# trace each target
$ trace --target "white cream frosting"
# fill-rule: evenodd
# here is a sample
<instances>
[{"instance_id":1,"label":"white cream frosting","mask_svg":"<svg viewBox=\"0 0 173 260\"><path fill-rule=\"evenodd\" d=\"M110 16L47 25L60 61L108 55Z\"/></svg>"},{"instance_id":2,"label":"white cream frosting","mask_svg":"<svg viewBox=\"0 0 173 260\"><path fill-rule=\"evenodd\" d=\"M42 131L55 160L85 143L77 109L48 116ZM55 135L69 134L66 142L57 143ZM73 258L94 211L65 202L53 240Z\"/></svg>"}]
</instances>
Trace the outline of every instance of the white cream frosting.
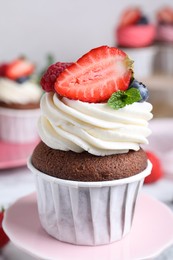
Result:
<instances>
[{"instance_id":1,"label":"white cream frosting","mask_svg":"<svg viewBox=\"0 0 173 260\"><path fill-rule=\"evenodd\" d=\"M146 137L152 132L148 129L148 122L152 117L151 111L153 106L148 102L138 103L138 102L128 105L121 109L117 110L112 109L105 103L90 103L73 100L64 97L60 98L57 94L51 93L45 93L41 100L41 116L38 125L39 134L44 143L46 143L50 148L66 151L70 150L79 153L85 150L92 154L100 156L113 154L126 153L131 149L136 151L140 149L140 144L145 144L148 142Z\"/></svg>"},{"instance_id":2,"label":"white cream frosting","mask_svg":"<svg viewBox=\"0 0 173 260\"><path fill-rule=\"evenodd\" d=\"M24 104L31 103L35 103L39 102L42 92L41 87L40 87L36 84L30 81L29 80L21 84L9 79L5 78L0 78L0 101L2 101L6 103L15 103Z\"/></svg>"}]
</instances>

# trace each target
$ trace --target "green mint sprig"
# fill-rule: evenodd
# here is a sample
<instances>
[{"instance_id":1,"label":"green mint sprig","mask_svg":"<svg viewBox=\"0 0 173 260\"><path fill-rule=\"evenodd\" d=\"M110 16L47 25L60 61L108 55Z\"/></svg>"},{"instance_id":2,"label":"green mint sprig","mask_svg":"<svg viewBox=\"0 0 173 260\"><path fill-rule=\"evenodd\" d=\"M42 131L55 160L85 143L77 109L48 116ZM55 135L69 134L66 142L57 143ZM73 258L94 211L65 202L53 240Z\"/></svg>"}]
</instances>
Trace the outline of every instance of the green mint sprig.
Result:
<instances>
[{"instance_id":1,"label":"green mint sprig","mask_svg":"<svg viewBox=\"0 0 173 260\"><path fill-rule=\"evenodd\" d=\"M132 103L137 102L141 100L141 95L139 90L133 87L125 91L120 91L114 92L110 98L109 98L108 102L108 106L109 106L114 109L117 110L126 106L127 105L134 104Z\"/></svg>"}]
</instances>

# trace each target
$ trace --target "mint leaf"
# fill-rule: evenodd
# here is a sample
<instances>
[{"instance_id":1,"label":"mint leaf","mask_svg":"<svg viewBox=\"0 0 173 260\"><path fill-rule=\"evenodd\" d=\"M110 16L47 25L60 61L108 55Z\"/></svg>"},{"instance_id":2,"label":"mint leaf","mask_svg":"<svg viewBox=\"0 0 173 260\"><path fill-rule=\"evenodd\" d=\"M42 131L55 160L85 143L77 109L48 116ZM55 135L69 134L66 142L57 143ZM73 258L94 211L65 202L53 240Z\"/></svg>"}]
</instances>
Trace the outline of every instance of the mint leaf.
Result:
<instances>
[{"instance_id":1,"label":"mint leaf","mask_svg":"<svg viewBox=\"0 0 173 260\"><path fill-rule=\"evenodd\" d=\"M117 110L126 106L127 105L132 104L132 103L140 101L141 99L140 91L138 89L134 88L131 88L125 91L120 91L114 92L110 98L109 98L108 102L108 106L110 106L112 108Z\"/></svg>"}]
</instances>

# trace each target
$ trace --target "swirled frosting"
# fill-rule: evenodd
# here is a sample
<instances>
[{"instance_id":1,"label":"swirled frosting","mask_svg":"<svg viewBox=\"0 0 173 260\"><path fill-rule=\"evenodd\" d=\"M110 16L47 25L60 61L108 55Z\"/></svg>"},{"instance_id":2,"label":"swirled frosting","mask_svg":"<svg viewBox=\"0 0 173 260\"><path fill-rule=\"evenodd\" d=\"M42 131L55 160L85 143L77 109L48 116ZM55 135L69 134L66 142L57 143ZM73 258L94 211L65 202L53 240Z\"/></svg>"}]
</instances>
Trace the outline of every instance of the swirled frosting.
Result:
<instances>
[{"instance_id":1,"label":"swirled frosting","mask_svg":"<svg viewBox=\"0 0 173 260\"><path fill-rule=\"evenodd\" d=\"M56 94L52 93L45 93L41 100L41 116L38 125L39 134L43 142L51 148L66 151L72 150L71 151L79 153L85 151L98 156L103 156L113 154L126 153L131 149L136 151L140 149L140 144L145 144L148 142L146 137L150 134L150 130L148 128L148 122L152 117L151 111L153 106L148 102L138 103L138 102L128 105L121 109L117 110L112 109L105 103L90 103L72 100L64 97L60 97Z\"/></svg>"},{"instance_id":2,"label":"swirled frosting","mask_svg":"<svg viewBox=\"0 0 173 260\"><path fill-rule=\"evenodd\" d=\"M9 79L5 78L0 78L0 101L2 101L8 104L9 103L27 104L28 103L35 103L39 102L40 98L41 98L42 92L41 88L36 84L30 81L27 81L21 84Z\"/></svg>"}]
</instances>

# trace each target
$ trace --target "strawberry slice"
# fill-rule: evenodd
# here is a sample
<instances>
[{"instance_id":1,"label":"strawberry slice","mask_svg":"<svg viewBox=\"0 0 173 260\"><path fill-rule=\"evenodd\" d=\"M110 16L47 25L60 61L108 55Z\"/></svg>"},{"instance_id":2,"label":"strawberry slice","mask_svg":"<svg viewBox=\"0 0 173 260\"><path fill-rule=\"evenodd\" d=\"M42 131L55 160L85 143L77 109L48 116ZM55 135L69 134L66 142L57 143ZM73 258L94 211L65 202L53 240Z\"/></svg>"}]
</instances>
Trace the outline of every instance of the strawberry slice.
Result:
<instances>
[{"instance_id":1,"label":"strawberry slice","mask_svg":"<svg viewBox=\"0 0 173 260\"><path fill-rule=\"evenodd\" d=\"M157 18L159 22L161 22L171 24L173 23L173 9L169 8L170 7L166 7L162 9L157 13Z\"/></svg>"},{"instance_id":2,"label":"strawberry slice","mask_svg":"<svg viewBox=\"0 0 173 260\"><path fill-rule=\"evenodd\" d=\"M93 49L80 58L76 63L74 63L63 71L57 78L54 86L57 93L68 98L82 101L87 102L100 102L105 101L110 98L113 93L119 90L125 90L128 88L129 84L132 74L132 62L124 52L114 47L103 46Z\"/></svg>"},{"instance_id":3,"label":"strawberry slice","mask_svg":"<svg viewBox=\"0 0 173 260\"><path fill-rule=\"evenodd\" d=\"M6 69L6 77L8 77L10 79L15 80L21 77L23 77L28 76L32 74L35 68L35 67L32 63L25 59L21 58L22 59L17 59L10 63L8 65Z\"/></svg>"},{"instance_id":4,"label":"strawberry slice","mask_svg":"<svg viewBox=\"0 0 173 260\"><path fill-rule=\"evenodd\" d=\"M119 27L129 26L130 25L137 24L137 23L140 19L142 15L142 14L139 8L130 8L126 10L125 10L122 15L121 18L120 22Z\"/></svg>"}]
</instances>

